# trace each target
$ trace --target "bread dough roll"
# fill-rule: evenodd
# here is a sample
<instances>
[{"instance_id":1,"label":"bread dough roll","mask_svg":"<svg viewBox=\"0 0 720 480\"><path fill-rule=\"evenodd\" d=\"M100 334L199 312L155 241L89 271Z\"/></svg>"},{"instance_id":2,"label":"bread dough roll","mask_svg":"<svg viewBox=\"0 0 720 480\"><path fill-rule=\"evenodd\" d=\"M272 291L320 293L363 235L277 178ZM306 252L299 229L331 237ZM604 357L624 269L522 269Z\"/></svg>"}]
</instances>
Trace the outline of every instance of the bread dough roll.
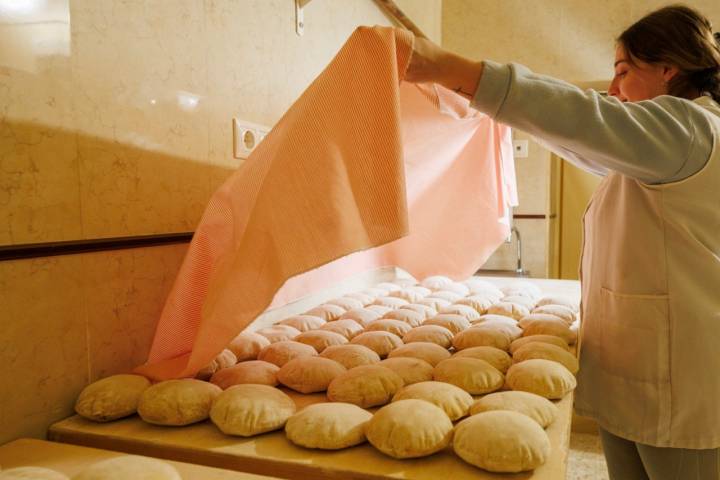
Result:
<instances>
[{"instance_id":1,"label":"bread dough roll","mask_svg":"<svg viewBox=\"0 0 720 480\"><path fill-rule=\"evenodd\" d=\"M278 371L277 376L279 382L291 389L304 394L326 391L330 382L343 373L347 371L345 367L336 361L321 357L299 357L288 362Z\"/></svg>"},{"instance_id":2,"label":"bread dough roll","mask_svg":"<svg viewBox=\"0 0 720 480\"><path fill-rule=\"evenodd\" d=\"M380 358L378 354L365 346L352 344L330 346L323 351L319 356L333 360L343 365L347 370L361 365L367 365L380 362Z\"/></svg>"},{"instance_id":3,"label":"bread dough roll","mask_svg":"<svg viewBox=\"0 0 720 480\"><path fill-rule=\"evenodd\" d=\"M462 389L472 395L480 395L495 391L501 388L504 383L504 375L489 363L483 360L467 357L455 357L443 361L434 367L433 378L436 381L452 384Z\"/></svg>"},{"instance_id":4,"label":"bread dough roll","mask_svg":"<svg viewBox=\"0 0 720 480\"><path fill-rule=\"evenodd\" d=\"M373 321L378 319L382 317L382 314L379 313L367 308L360 308L347 311L341 316L339 320L352 320L365 327Z\"/></svg>"},{"instance_id":5,"label":"bread dough roll","mask_svg":"<svg viewBox=\"0 0 720 480\"><path fill-rule=\"evenodd\" d=\"M264 348L258 355L258 359L272 363L280 367L292 359L303 356L314 356L318 355L317 351L309 345L293 341L283 341L274 343Z\"/></svg>"},{"instance_id":6,"label":"bread dough roll","mask_svg":"<svg viewBox=\"0 0 720 480\"><path fill-rule=\"evenodd\" d=\"M306 312L305 311L305 315L309 315L321 317L327 321L333 321L339 319L339 317L347 311L346 309L337 305L331 304L322 304Z\"/></svg>"},{"instance_id":7,"label":"bread dough roll","mask_svg":"<svg viewBox=\"0 0 720 480\"><path fill-rule=\"evenodd\" d=\"M422 305L427 306L431 308L437 312L439 308L450 305L454 302L441 298L433 298L431 295L413 303L416 305Z\"/></svg>"},{"instance_id":8,"label":"bread dough roll","mask_svg":"<svg viewBox=\"0 0 720 480\"><path fill-rule=\"evenodd\" d=\"M426 325L413 328L402 337L404 343L406 344L418 342L427 342L436 344L446 349L452 345L453 333L446 328L436 325Z\"/></svg>"},{"instance_id":9,"label":"bread dough roll","mask_svg":"<svg viewBox=\"0 0 720 480\"><path fill-rule=\"evenodd\" d=\"M522 328L524 328L531 322L537 320L544 320L554 322L558 322L566 325L570 325L561 318L555 315L544 313L532 313L522 318L517 324Z\"/></svg>"},{"instance_id":10,"label":"bread dough roll","mask_svg":"<svg viewBox=\"0 0 720 480\"><path fill-rule=\"evenodd\" d=\"M564 321L569 325L573 324L577 318L576 314L570 307L559 305L545 305L534 308L531 313L538 314L548 314L556 316L560 318Z\"/></svg>"},{"instance_id":11,"label":"bread dough roll","mask_svg":"<svg viewBox=\"0 0 720 480\"><path fill-rule=\"evenodd\" d=\"M339 306L347 311L355 309L363 308L364 306L362 302L356 299L349 298L345 297L339 297L341 298L336 298L325 303L327 304Z\"/></svg>"},{"instance_id":12,"label":"bread dough roll","mask_svg":"<svg viewBox=\"0 0 720 480\"><path fill-rule=\"evenodd\" d=\"M445 290L436 291L427 297L424 298L429 299L439 299L444 300L451 303L451 304L463 298L465 296L456 292ZM436 307L439 312L440 308Z\"/></svg>"},{"instance_id":13,"label":"bread dough roll","mask_svg":"<svg viewBox=\"0 0 720 480\"><path fill-rule=\"evenodd\" d=\"M514 352L513 357L514 363L518 363L532 359L545 359L555 361L562 364L573 374L577 374L579 367L578 359L571 353L560 347L546 343L540 342L531 342L519 348Z\"/></svg>"},{"instance_id":14,"label":"bread dough roll","mask_svg":"<svg viewBox=\"0 0 720 480\"><path fill-rule=\"evenodd\" d=\"M168 380L152 385L144 391L138 404L138 413L145 422L158 425L171 426L183 426L202 421L208 418L210 408L214 401L222 392L219 387L211 383L195 379L181 379L177 380Z\"/></svg>"},{"instance_id":15,"label":"bread dough roll","mask_svg":"<svg viewBox=\"0 0 720 480\"><path fill-rule=\"evenodd\" d=\"M514 473L537 469L545 463L550 453L550 442L546 433L537 423L521 413L510 411L491 411L478 414L462 421L455 429L453 447L458 456L468 463L492 472Z\"/></svg>"},{"instance_id":16,"label":"bread dough roll","mask_svg":"<svg viewBox=\"0 0 720 480\"><path fill-rule=\"evenodd\" d=\"M510 336L507 332L500 330L495 326L486 327L478 326L470 328L459 333L453 338L453 345L456 350L462 350L473 347L482 346L491 346L502 350L507 351L512 340Z\"/></svg>"},{"instance_id":17,"label":"bread dough roll","mask_svg":"<svg viewBox=\"0 0 720 480\"><path fill-rule=\"evenodd\" d=\"M480 318L480 313L474 308L470 306L456 303L452 305L440 308L439 311L440 314L455 314L464 316L467 320L471 322L476 320Z\"/></svg>"},{"instance_id":18,"label":"bread dough roll","mask_svg":"<svg viewBox=\"0 0 720 480\"><path fill-rule=\"evenodd\" d=\"M342 402L351 403L363 408L368 408L388 403L395 394L403 385L403 379L390 369L380 365L376 364L355 367L336 377L330 384L327 391L327 398L334 402Z\"/></svg>"},{"instance_id":19,"label":"bread dough roll","mask_svg":"<svg viewBox=\"0 0 720 480\"><path fill-rule=\"evenodd\" d=\"M392 370L401 377L405 385L410 385L416 383L428 381L432 381L433 377L433 366L421 359L409 357L397 357L395 358L389 358L381 361L380 364Z\"/></svg>"},{"instance_id":20,"label":"bread dough roll","mask_svg":"<svg viewBox=\"0 0 720 480\"><path fill-rule=\"evenodd\" d=\"M567 324L562 321L550 320L534 320L526 323L523 328L523 336L540 335L551 335L556 336L564 340L569 346L575 343L577 339L577 332L570 328Z\"/></svg>"},{"instance_id":21,"label":"bread dough roll","mask_svg":"<svg viewBox=\"0 0 720 480\"><path fill-rule=\"evenodd\" d=\"M327 347L346 344L348 343L348 339L339 333L333 331L321 330L311 330L313 331L303 332L295 338L295 341L301 343L308 345L314 348L318 353L322 353Z\"/></svg>"},{"instance_id":22,"label":"bread dough roll","mask_svg":"<svg viewBox=\"0 0 720 480\"><path fill-rule=\"evenodd\" d=\"M318 329L327 322L324 319L320 317L308 315L297 315L285 319L278 323L280 325L284 325L292 327L301 332L304 332Z\"/></svg>"},{"instance_id":23,"label":"bread dough roll","mask_svg":"<svg viewBox=\"0 0 720 480\"><path fill-rule=\"evenodd\" d=\"M547 428L558 417L559 413L557 406L547 399L543 397L529 392L519 391L503 391L489 394L484 396L476 401L470 408L470 415L475 415L486 411L503 410L509 410L524 414L534 420L543 428Z\"/></svg>"},{"instance_id":24,"label":"bread dough roll","mask_svg":"<svg viewBox=\"0 0 720 480\"><path fill-rule=\"evenodd\" d=\"M227 348L235 354L238 362L242 362L248 360L255 360L261 350L270 344L270 341L265 337L257 333L251 332L242 332L232 340L230 344Z\"/></svg>"},{"instance_id":25,"label":"bread dough roll","mask_svg":"<svg viewBox=\"0 0 720 480\"><path fill-rule=\"evenodd\" d=\"M386 357L393 350L403 345L402 339L396 335L386 331L370 331L368 332L362 333L351 340L351 343L364 346L374 351L382 358Z\"/></svg>"},{"instance_id":26,"label":"bread dough roll","mask_svg":"<svg viewBox=\"0 0 720 480\"><path fill-rule=\"evenodd\" d=\"M444 287L453 283L453 280L448 277L440 275L436 275L427 277L420 282L420 285L429 289L433 291L440 290Z\"/></svg>"},{"instance_id":27,"label":"bread dough roll","mask_svg":"<svg viewBox=\"0 0 720 480\"><path fill-rule=\"evenodd\" d=\"M508 353L495 347L487 346L479 346L461 350L455 353L451 358L473 358L485 361L504 374L505 374L512 364L512 358Z\"/></svg>"},{"instance_id":28,"label":"bread dough roll","mask_svg":"<svg viewBox=\"0 0 720 480\"><path fill-rule=\"evenodd\" d=\"M411 325L400 320L390 319L380 319L372 322L365 327L365 332L376 331L386 331L398 336L401 337L406 333L412 329Z\"/></svg>"},{"instance_id":29,"label":"bread dough roll","mask_svg":"<svg viewBox=\"0 0 720 480\"><path fill-rule=\"evenodd\" d=\"M395 349L388 354L388 358L407 357L418 358L425 361L434 367L436 365L441 361L450 357L448 350L436 344L427 342L414 342L410 344L403 345Z\"/></svg>"},{"instance_id":30,"label":"bread dough roll","mask_svg":"<svg viewBox=\"0 0 720 480\"><path fill-rule=\"evenodd\" d=\"M319 329L337 333L343 336L347 339L350 340L365 330L362 325L355 321L350 319L345 319L328 322Z\"/></svg>"},{"instance_id":31,"label":"bread dough roll","mask_svg":"<svg viewBox=\"0 0 720 480\"><path fill-rule=\"evenodd\" d=\"M67 476L61 473L51 469L41 467L27 466L22 466L0 471L0 480L68 480Z\"/></svg>"},{"instance_id":32,"label":"bread dough roll","mask_svg":"<svg viewBox=\"0 0 720 480\"><path fill-rule=\"evenodd\" d=\"M392 309L397 309L402 306L411 303L407 301L407 300L395 297L386 296L382 296L376 298L373 304L375 305L379 305L388 307Z\"/></svg>"},{"instance_id":33,"label":"bread dough roll","mask_svg":"<svg viewBox=\"0 0 720 480\"><path fill-rule=\"evenodd\" d=\"M511 342L510 353L514 353L520 347L529 343L536 342L548 343L559 347L570 352L570 346L562 338L552 335L545 335L539 334L537 335L524 336Z\"/></svg>"},{"instance_id":34,"label":"bread dough roll","mask_svg":"<svg viewBox=\"0 0 720 480\"><path fill-rule=\"evenodd\" d=\"M228 349L224 349L221 353L216 356L213 360L196 374L196 378L207 381L215 373L220 370L231 367L237 363L237 358L233 352Z\"/></svg>"},{"instance_id":35,"label":"bread dough roll","mask_svg":"<svg viewBox=\"0 0 720 480\"><path fill-rule=\"evenodd\" d=\"M452 282L452 283L444 286L442 291L447 291L459 294L463 297L467 296L471 293L468 287L462 283L458 282Z\"/></svg>"},{"instance_id":36,"label":"bread dough roll","mask_svg":"<svg viewBox=\"0 0 720 480\"><path fill-rule=\"evenodd\" d=\"M261 384L275 387L278 383L277 378L278 366L269 362L258 360L249 360L251 361L242 362L232 367L218 371L211 377L210 382L224 390L232 386L240 384Z\"/></svg>"},{"instance_id":37,"label":"bread dough roll","mask_svg":"<svg viewBox=\"0 0 720 480\"><path fill-rule=\"evenodd\" d=\"M378 313L381 317L389 312L393 311L394 309L390 307L379 305L372 304L365 307L368 310Z\"/></svg>"},{"instance_id":38,"label":"bread dough roll","mask_svg":"<svg viewBox=\"0 0 720 480\"><path fill-rule=\"evenodd\" d=\"M262 335L272 343L288 341L292 340L302 332L290 326L276 324L276 325L258 330L256 333Z\"/></svg>"},{"instance_id":39,"label":"bread dough roll","mask_svg":"<svg viewBox=\"0 0 720 480\"><path fill-rule=\"evenodd\" d=\"M544 359L531 359L512 365L508 371L506 377L507 385L513 390L531 392L549 399L560 399L575 388L577 383L573 374L560 363Z\"/></svg>"},{"instance_id":40,"label":"bread dough roll","mask_svg":"<svg viewBox=\"0 0 720 480\"><path fill-rule=\"evenodd\" d=\"M406 309L400 308L387 313L383 317L383 319L393 319L402 321L413 327L421 326L424 321L424 314Z\"/></svg>"},{"instance_id":41,"label":"bread dough roll","mask_svg":"<svg viewBox=\"0 0 720 480\"><path fill-rule=\"evenodd\" d=\"M473 402L472 396L459 387L448 383L436 381L427 381L412 384L404 387L392 398L393 402L406 399L415 399L427 401L437 406L443 410L450 420L454 421L469 414L469 409Z\"/></svg>"},{"instance_id":42,"label":"bread dough roll","mask_svg":"<svg viewBox=\"0 0 720 480\"><path fill-rule=\"evenodd\" d=\"M387 296L398 298L405 300L410 303L412 303L425 297L418 291L407 289L403 289L396 291L392 292Z\"/></svg>"},{"instance_id":43,"label":"bread dough roll","mask_svg":"<svg viewBox=\"0 0 720 480\"><path fill-rule=\"evenodd\" d=\"M503 324L513 326L518 326L518 321L514 318L503 315L491 314L485 314L480 316L480 318L472 323L473 326L484 324Z\"/></svg>"},{"instance_id":44,"label":"bread dough roll","mask_svg":"<svg viewBox=\"0 0 720 480\"><path fill-rule=\"evenodd\" d=\"M73 476L71 480L124 480L133 479L142 480L146 479L159 480L182 480L182 477L172 465L164 461L152 458L132 455L125 455L97 462L84 469L79 473Z\"/></svg>"},{"instance_id":45,"label":"bread dough roll","mask_svg":"<svg viewBox=\"0 0 720 480\"><path fill-rule=\"evenodd\" d=\"M560 295L552 295L548 296L544 296L537 302L536 306L539 307L547 305L559 305L567 307L571 309L572 311L577 313L579 309L577 303L570 299L569 297Z\"/></svg>"},{"instance_id":46,"label":"bread dough roll","mask_svg":"<svg viewBox=\"0 0 720 480\"><path fill-rule=\"evenodd\" d=\"M295 404L291 398L280 390L269 386L248 384L230 387L221 394L214 403L210 412L210 417L213 422L224 434L247 437L283 428L288 418L294 414L296 410Z\"/></svg>"},{"instance_id":47,"label":"bread dough roll","mask_svg":"<svg viewBox=\"0 0 720 480\"><path fill-rule=\"evenodd\" d=\"M140 375L120 374L101 379L85 387L80 394L75 404L75 411L83 417L98 422L106 422L135 414L141 395L152 384L148 379Z\"/></svg>"},{"instance_id":48,"label":"bread dough roll","mask_svg":"<svg viewBox=\"0 0 720 480\"><path fill-rule=\"evenodd\" d=\"M347 298L352 298L358 300L362 303L363 307L369 305L374 301L375 297L371 295L359 292L355 292L347 294L343 296Z\"/></svg>"},{"instance_id":49,"label":"bread dough roll","mask_svg":"<svg viewBox=\"0 0 720 480\"><path fill-rule=\"evenodd\" d=\"M411 310L416 312L422 314L425 320L426 320L435 316L438 314L437 310L430 306L418 303L410 303L412 304L405 305L399 308L399 310Z\"/></svg>"},{"instance_id":50,"label":"bread dough roll","mask_svg":"<svg viewBox=\"0 0 720 480\"><path fill-rule=\"evenodd\" d=\"M457 301L455 305L463 305L468 306L474 309L478 314L482 314L486 313L488 308L497 300L492 297L485 295L471 295L471 296L463 298Z\"/></svg>"},{"instance_id":51,"label":"bread dough roll","mask_svg":"<svg viewBox=\"0 0 720 480\"><path fill-rule=\"evenodd\" d=\"M472 325L470 329L496 330L505 333L511 341L521 337L524 331L517 324L513 325L508 323L496 321L497 320L488 320L480 324L476 324Z\"/></svg>"},{"instance_id":52,"label":"bread dough roll","mask_svg":"<svg viewBox=\"0 0 720 480\"><path fill-rule=\"evenodd\" d=\"M388 293L402 289L402 286L396 283L390 282L381 282L377 284L376 283L375 288L380 288L386 290Z\"/></svg>"},{"instance_id":53,"label":"bread dough roll","mask_svg":"<svg viewBox=\"0 0 720 480\"><path fill-rule=\"evenodd\" d=\"M385 454L398 459L423 457L430 455L443 449L448 446L452 437L453 427L451 421L439 407L422 400L407 399L390 404L380 409L367 424L366 436L369 442L377 449Z\"/></svg>"},{"instance_id":54,"label":"bread dough roll","mask_svg":"<svg viewBox=\"0 0 720 480\"><path fill-rule=\"evenodd\" d=\"M454 335L472 326L465 316L457 314L440 314L426 321L422 325L435 325L443 327L449 330Z\"/></svg>"},{"instance_id":55,"label":"bread dough roll","mask_svg":"<svg viewBox=\"0 0 720 480\"><path fill-rule=\"evenodd\" d=\"M366 441L365 427L373 415L369 412L355 405L347 403L319 403L307 406L289 418L285 426L286 437L293 443L302 447L330 450L336 450L357 445Z\"/></svg>"},{"instance_id":56,"label":"bread dough roll","mask_svg":"<svg viewBox=\"0 0 720 480\"><path fill-rule=\"evenodd\" d=\"M521 305L528 309L529 311L536 307L535 301L531 298L526 296L518 295L513 295L509 296L505 296L498 301L506 303L512 303Z\"/></svg>"},{"instance_id":57,"label":"bread dough roll","mask_svg":"<svg viewBox=\"0 0 720 480\"><path fill-rule=\"evenodd\" d=\"M529 314L529 309L523 305L517 303L503 302L502 301L492 305L487 311L488 314L504 315L519 320L525 316Z\"/></svg>"}]
</instances>

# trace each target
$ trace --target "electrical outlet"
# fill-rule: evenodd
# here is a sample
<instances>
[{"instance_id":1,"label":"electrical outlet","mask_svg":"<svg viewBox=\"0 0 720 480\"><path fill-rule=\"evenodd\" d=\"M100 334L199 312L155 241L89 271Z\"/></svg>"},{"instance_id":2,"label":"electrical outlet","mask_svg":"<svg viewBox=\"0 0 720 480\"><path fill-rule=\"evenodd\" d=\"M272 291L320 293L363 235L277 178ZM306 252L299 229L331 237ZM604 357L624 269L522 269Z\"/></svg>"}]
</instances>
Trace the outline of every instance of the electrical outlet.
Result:
<instances>
[{"instance_id":1,"label":"electrical outlet","mask_svg":"<svg viewBox=\"0 0 720 480\"><path fill-rule=\"evenodd\" d=\"M514 154L515 158L527 158L529 149L529 140L513 140L513 146Z\"/></svg>"},{"instance_id":2,"label":"electrical outlet","mask_svg":"<svg viewBox=\"0 0 720 480\"><path fill-rule=\"evenodd\" d=\"M271 128L236 118L233 118L233 157L240 159L246 159L268 133Z\"/></svg>"}]
</instances>

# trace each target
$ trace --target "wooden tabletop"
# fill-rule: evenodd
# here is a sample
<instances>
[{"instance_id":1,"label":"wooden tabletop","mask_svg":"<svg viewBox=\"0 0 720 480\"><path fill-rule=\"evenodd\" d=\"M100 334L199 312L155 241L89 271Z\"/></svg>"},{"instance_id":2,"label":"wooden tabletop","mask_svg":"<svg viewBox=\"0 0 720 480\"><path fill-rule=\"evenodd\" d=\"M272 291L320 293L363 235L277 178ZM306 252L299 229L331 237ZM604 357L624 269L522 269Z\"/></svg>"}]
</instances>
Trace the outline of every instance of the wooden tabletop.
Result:
<instances>
[{"instance_id":1,"label":"wooden tabletop","mask_svg":"<svg viewBox=\"0 0 720 480\"><path fill-rule=\"evenodd\" d=\"M71 477L96 462L124 455L117 452L34 439L18 439L0 447L0 467L4 470L24 466L31 466L49 468ZM232 471L172 461L168 461L180 474L183 479L188 480L200 479L205 480L272 480L270 477Z\"/></svg>"}]
</instances>

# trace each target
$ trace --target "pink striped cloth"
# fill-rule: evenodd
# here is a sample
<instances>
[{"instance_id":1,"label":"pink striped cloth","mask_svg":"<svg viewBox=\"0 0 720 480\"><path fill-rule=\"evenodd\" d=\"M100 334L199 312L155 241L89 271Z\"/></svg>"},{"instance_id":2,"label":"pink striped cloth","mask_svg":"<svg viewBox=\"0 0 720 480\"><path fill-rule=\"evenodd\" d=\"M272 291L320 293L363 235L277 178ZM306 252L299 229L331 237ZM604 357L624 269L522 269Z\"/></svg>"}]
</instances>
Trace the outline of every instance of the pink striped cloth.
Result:
<instances>
[{"instance_id":1,"label":"pink striped cloth","mask_svg":"<svg viewBox=\"0 0 720 480\"><path fill-rule=\"evenodd\" d=\"M453 92L434 85L418 86L401 82L412 51L412 34L386 27L358 27L334 59L287 112L248 159L213 195L201 220L161 316L147 363L135 371L156 380L191 376L213 359L232 339L266 309L284 304L360 272L388 265L399 266L418 278L433 274L464 278L478 269L509 233L503 214L516 201L510 130L470 108L469 102Z\"/></svg>"}]
</instances>

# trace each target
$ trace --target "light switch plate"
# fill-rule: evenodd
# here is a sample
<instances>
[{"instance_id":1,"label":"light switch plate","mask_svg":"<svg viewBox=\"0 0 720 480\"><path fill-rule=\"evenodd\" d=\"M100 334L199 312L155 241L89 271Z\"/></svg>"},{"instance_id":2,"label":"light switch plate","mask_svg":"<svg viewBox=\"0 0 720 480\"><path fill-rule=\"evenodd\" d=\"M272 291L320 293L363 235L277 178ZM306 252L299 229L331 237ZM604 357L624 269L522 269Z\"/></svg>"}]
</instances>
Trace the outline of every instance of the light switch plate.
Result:
<instances>
[{"instance_id":1,"label":"light switch plate","mask_svg":"<svg viewBox=\"0 0 720 480\"><path fill-rule=\"evenodd\" d=\"M233 157L239 159L246 159L255 148L269 132L270 128L266 126L243 120L237 118L233 118Z\"/></svg>"}]
</instances>

